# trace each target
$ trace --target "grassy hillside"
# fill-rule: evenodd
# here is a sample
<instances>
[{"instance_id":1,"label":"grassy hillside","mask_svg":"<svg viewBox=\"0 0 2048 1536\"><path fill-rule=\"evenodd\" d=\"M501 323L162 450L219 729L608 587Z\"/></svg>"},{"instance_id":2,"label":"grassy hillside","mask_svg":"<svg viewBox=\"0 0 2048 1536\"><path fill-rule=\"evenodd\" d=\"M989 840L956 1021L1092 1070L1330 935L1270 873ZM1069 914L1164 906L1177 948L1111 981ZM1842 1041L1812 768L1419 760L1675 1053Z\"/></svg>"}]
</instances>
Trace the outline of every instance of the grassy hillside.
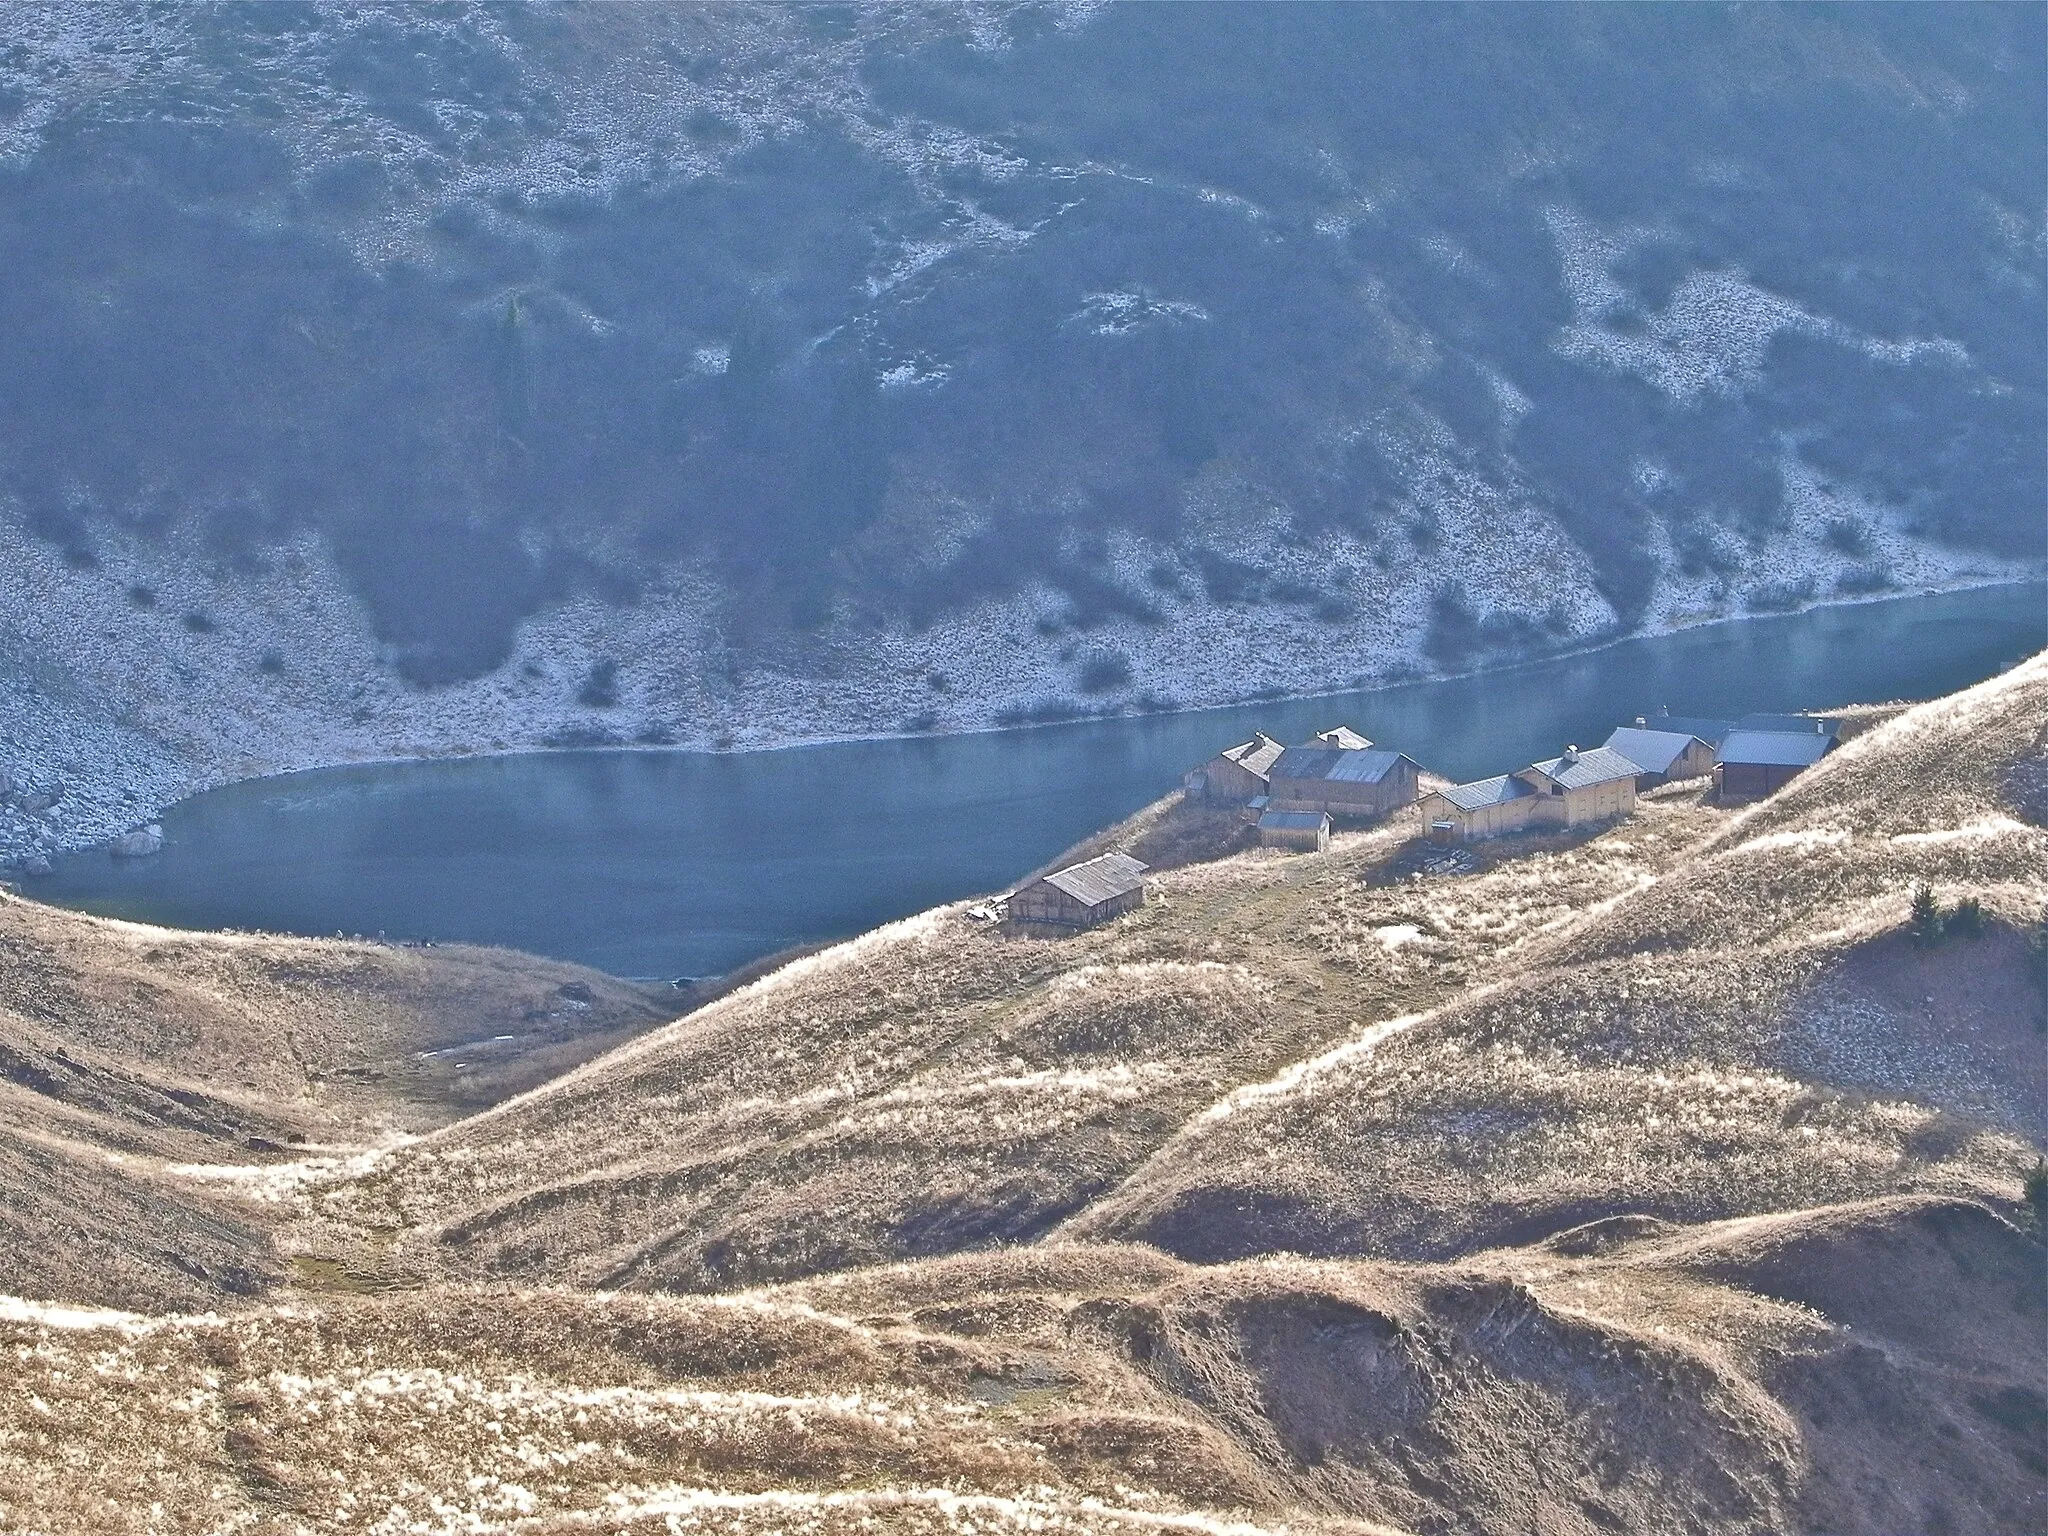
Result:
<instances>
[{"instance_id":1,"label":"grassy hillside","mask_svg":"<svg viewBox=\"0 0 2048 1536\"><path fill-rule=\"evenodd\" d=\"M1152 905L1114 926L1051 945L996 937L945 908L802 961L553 1085L400 1151L326 1197L311 1245L372 1241L401 1272L710 1290L1047 1234L1135 1238L1205 1261L1276 1250L1441 1258L1627 1211L1689 1222L1916 1190L2010 1198L2048 1118L2039 1040L2042 1003L2026 940L2048 897L2048 840L2010 788L2035 769L2048 666L2040 662L1862 733L1777 802L1735 815L1700 805L1696 789L1660 791L1633 821L1592 835L1493 844L1473 872L1431 879L1401 874L1411 824L1342 839L1325 859L1248 852L1159 874ZM1918 879L1982 901L1987 931L1923 951L1902 934L1909 886ZM1172 843L1171 817L1136 820L1127 841Z\"/></svg>"},{"instance_id":2,"label":"grassy hillside","mask_svg":"<svg viewBox=\"0 0 2048 1536\"><path fill-rule=\"evenodd\" d=\"M633 1029L645 1004L596 980L498 955L162 933L5 904L8 1049L44 1030L36 1072L93 1083L92 1097L17 1073L11 1100L35 1109L0 1167L20 1300L0 1298L0 1335L23 1389L0 1397L0 1524L57 1531L774 1531L1071 1532L1892 1533L1904 1527L1998 1536L2048 1521L2048 1248L2021 1182L2048 1136L2042 924L2048 896L2048 655L1946 700L1869 712L1869 727L1771 802L1726 812L1673 785L1619 826L1489 843L1455 873L1423 865L1404 825L1341 837L1327 856L1199 851L1225 829L1163 804L1100 840L1177 852L1144 910L1069 941L1006 940L946 908L801 959L545 1083L434 1130L463 1088L395 1074L413 1049L576 996L603 1030ZM256 1131L334 1137L330 1163L230 1143ZM1939 943L1912 936L1907 887L1927 881L1952 920ZM160 1311L280 1287L211 1316ZM70 1306L125 1294L152 1316ZM348 1063L395 1076L330 1088Z\"/></svg>"},{"instance_id":3,"label":"grassy hillside","mask_svg":"<svg viewBox=\"0 0 2048 1536\"><path fill-rule=\"evenodd\" d=\"M1138 1248L1054 1245L873 1271L722 1300L456 1288L363 1301L334 1297L181 1322L0 1313L20 1389L0 1399L0 1517L29 1529L202 1533L225 1529L355 1531L900 1532L1496 1533L1898 1531L1901 1519L1986 1535L2029 1528L2041 1517L2041 1246L1978 1204L1918 1198L1686 1229L1615 1222L1447 1266L1274 1259L1203 1269Z\"/></svg>"},{"instance_id":4,"label":"grassy hillside","mask_svg":"<svg viewBox=\"0 0 2048 1536\"><path fill-rule=\"evenodd\" d=\"M415 949L258 935L200 935L86 917L0 896L0 1291L124 1306L202 1304L221 1292L250 1293L276 1281L282 1271L268 1241L278 1199L299 1178L386 1138L421 1132L544 1080L659 1021L658 1005L639 991L587 970L503 952L457 948ZM268 1211L222 1195L237 1188L258 1191Z\"/></svg>"}]
</instances>

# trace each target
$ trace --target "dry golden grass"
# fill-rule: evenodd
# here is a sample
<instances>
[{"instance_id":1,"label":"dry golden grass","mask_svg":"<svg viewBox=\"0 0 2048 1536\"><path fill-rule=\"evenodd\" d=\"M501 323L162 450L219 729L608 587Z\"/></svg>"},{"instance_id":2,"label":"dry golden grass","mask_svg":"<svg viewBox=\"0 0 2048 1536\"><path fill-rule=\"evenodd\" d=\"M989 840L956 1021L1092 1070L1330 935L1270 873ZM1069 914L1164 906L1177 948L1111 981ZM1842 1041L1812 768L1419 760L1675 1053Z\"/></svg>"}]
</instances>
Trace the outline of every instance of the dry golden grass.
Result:
<instances>
[{"instance_id":1,"label":"dry golden grass","mask_svg":"<svg viewBox=\"0 0 2048 1536\"><path fill-rule=\"evenodd\" d=\"M543 1080L661 1020L653 999L591 971L500 951L456 948L399 949L373 944L249 935L200 935L86 917L0 895L0 1261L0 1291L129 1305L189 1305L262 1288L281 1274L265 1233L274 1212L224 1194L236 1189L277 1192L298 1173L345 1166L346 1154L399 1133L422 1131ZM446 1049L477 1040L478 1051Z\"/></svg>"},{"instance_id":2,"label":"dry golden grass","mask_svg":"<svg viewBox=\"0 0 2048 1536\"><path fill-rule=\"evenodd\" d=\"M1340 837L1327 856L1228 850L1229 828L1165 801L1103 837L1168 863L1142 912L1064 942L1006 940L946 908L802 959L482 1114L334 1163L236 1141L428 1125L460 1092L400 1068L426 1041L475 1039L509 1008L637 1020L644 1003L509 957L170 935L7 906L0 1021L10 1099L35 1113L0 1136L0 1210L34 1294L165 1306L291 1282L286 1301L202 1318L95 1318L1 1300L0 1531L1298 1531L2003 1533L2048 1527L2045 1251L2017 1190L2048 1124L2039 988L2021 935L2048 899L2048 658L1949 700L1889 713L1773 801L1728 814L1675 785L1621 826L1490 844L1459 874L1421 869L1410 822ZM1902 932L1911 882L1983 899L1991 932L1923 949Z\"/></svg>"},{"instance_id":3,"label":"dry golden grass","mask_svg":"<svg viewBox=\"0 0 2048 1536\"><path fill-rule=\"evenodd\" d=\"M1194 1118L1246 1081L1258 1081L1348 1035L1361 1020L1431 1009L1475 983L1512 973L1521 952L1583 909L1636 888L1717 822L1714 813L1677 801L1651 809L1626 837L1524 840L1519 857L1455 882L1385 882L1374 873L1403 848L1406 826L1342 837L1328 857L1253 851L1161 874L1150 906L1107 928L1050 944L991 935L944 908L801 961L552 1086L392 1154L371 1173L318 1195L298 1244L402 1277L537 1278L589 1285L713 1289L1038 1236L1113 1189Z\"/></svg>"},{"instance_id":4,"label":"dry golden grass","mask_svg":"<svg viewBox=\"0 0 2048 1536\"><path fill-rule=\"evenodd\" d=\"M2030 1529L2045 1510L2030 1414L2039 1419L2044 1301L2039 1245L1979 1205L1923 1199L1686 1229L1614 1223L1447 1266L1275 1258L1205 1269L1140 1249L1059 1244L934 1260L715 1299L452 1288L366 1301L335 1297L200 1319L124 1319L0 1305L12 1391L0 1399L0 1529L126 1532L944 1531L1137 1532L1602 1531L1691 1532L1896 1531L1903 1510L1930 1529L1991 1533Z\"/></svg>"}]
</instances>

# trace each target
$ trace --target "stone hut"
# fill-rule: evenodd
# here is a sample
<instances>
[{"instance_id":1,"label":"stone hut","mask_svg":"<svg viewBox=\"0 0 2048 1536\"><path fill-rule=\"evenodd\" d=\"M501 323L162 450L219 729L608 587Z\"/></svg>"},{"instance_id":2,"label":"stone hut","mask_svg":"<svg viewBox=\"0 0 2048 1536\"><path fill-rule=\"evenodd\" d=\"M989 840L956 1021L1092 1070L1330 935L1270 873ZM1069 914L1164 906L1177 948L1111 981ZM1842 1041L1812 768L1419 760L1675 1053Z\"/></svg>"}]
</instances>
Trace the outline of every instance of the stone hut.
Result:
<instances>
[{"instance_id":1,"label":"stone hut","mask_svg":"<svg viewBox=\"0 0 2048 1536\"><path fill-rule=\"evenodd\" d=\"M1145 903L1145 891L1142 876L1148 866L1125 854L1111 853L1070 866L1026 883L1007 898L1007 913L1010 923L1025 931L1055 935L1078 932L1110 920Z\"/></svg>"},{"instance_id":2,"label":"stone hut","mask_svg":"<svg viewBox=\"0 0 2048 1536\"><path fill-rule=\"evenodd\" d=\"M1420 765L1402 753L1374 748L1353 748L1316 745L1287 748L1275 761L1270 772L1269 805L1271 810L1324 812L1334 817L1368 818L1385 816L1414 802L1419 794Z\"/></svg>"},{"instance_id":3,"label":"stone hut","mask_svg":"<svg viewBox=\"0 0 2048 1536\"><path fill-rule=\"evenodd\" d=\"M1183 782L1190 797L1212 803L1239 804L1268 793L1271 767L1285 750L1281 743L1259 731L1251 740L1226 749L1204 764L1188 773Z\"/></svg>"},{"instance_id":4,"label":"stone hut","mask_svg":"<svg viewBox=\"0 0 2048 1536\"><path fill-rule=\"evenodd\" d=\"M1285 811L1268 809L1259 816L1256 825L1259 846L1287 848L1303 852L1326 852L1330 846L1331 822L1329 814L1318 811Z\"/></svg>"}]
</instances>

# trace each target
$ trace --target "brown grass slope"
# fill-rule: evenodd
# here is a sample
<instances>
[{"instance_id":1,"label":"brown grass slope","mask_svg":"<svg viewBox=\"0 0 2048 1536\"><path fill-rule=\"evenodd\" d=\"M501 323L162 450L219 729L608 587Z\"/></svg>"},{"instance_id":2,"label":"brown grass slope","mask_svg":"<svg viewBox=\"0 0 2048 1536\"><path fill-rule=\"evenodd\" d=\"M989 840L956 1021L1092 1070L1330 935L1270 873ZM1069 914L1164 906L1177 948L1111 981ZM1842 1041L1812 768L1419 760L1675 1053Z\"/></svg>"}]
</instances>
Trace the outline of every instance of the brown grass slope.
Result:
<instances>
[{"instance_id":1,"label":"brown grass slope","mask_svg":"<svg viewBox=\"0 0 2048 1536\"><path fill-rule=\"evenodd\" d=\"M217 1184L176 1170L213 1164L255 1171L396 1133L422 1131L534 1083L659 1021L655 1004L636 990L581 969L485 949L406 950L371 944L248 935L201 935L96 919L0 895L0 1291L122 1305L201 1304L220 1293L248 1294L277 1276L260 1210L216 1197ZM476 1040L479 1051L448 1050Z\"/></svg>"},{"instance_id":2,"label":"brown grass slope","mask_svg":"<svg viewBox=\"0 0 2048 1536\"><path fill-rule=\"evenodd\" d=\"M715 1299L452 1288L366 1301L333 1298L193 1320L0 1316L17 1390L0 1397L0 1528L118 1532L308 1531L1115 1532L1413 1531L1590 1536L1618 1530L1752 1536L1791 1531L2004 1533L2039 1528L2044 1504L2044 1300L2041 1244L1980 1205L1947 1199L1901 1199L1692 1229L1617 1223L1446 1265L1272 1258L1204 1269L1139 1248L1055 1244L907 1264Z\"/></svg>"},{"instance_id":3,"label":"brown grass slope","mask_svg":"<svg viewBox=\"0 0 2048 1536\"><path fill-rule=\"evenodd\" d=\"M1076 1236L1139 1238L1191 1257L1219 1259L1272 1250L1440 1257L1625 1212L1690 1222L1922 1190L2011 1200L2048 1122L2041 991L2021 933L2048 901L2048 835L2024 786L2035 782L2048 712L2048 661L2039 657L1997 680L1905 713L1845 746L1776 799L1733 818L1653 881L1531 945L1513 976L1463 996L1379 1040L1369 1025L1281 1075L1223 1098L1068 1229ZM1923 950L1903 934L1911 883L1983 899L1991 931Z\"/></svg>"},{"instance_id":4,"label":"brown grass slope","mask_svg":"<svg viewBox=\"0 0 2048 1536\"><path fill-rule=\"evenodd\" d=\"M1326 859L1252 853L1163 873L1150 906L1112 926L1056 943L1011 940L981 931L954 908L926 914L797 963L561 1081L395 1153L370 1174L326 1193L305 1243L412 1274L543 1279L611 1287L718 1288L1037 1237L1116 1187L1211 1103L1347 1036L1360 1021L1425 1010L1512 971L1548 930L1652 877L1716 824L1715 815L1679 798L1652 806L1624 838L1524 844L1519 858L1428 889L1379 879L1400 831L1345 837ZM385 1257L348 1248L360 1234Z\"/></svg>"}]
</instances>

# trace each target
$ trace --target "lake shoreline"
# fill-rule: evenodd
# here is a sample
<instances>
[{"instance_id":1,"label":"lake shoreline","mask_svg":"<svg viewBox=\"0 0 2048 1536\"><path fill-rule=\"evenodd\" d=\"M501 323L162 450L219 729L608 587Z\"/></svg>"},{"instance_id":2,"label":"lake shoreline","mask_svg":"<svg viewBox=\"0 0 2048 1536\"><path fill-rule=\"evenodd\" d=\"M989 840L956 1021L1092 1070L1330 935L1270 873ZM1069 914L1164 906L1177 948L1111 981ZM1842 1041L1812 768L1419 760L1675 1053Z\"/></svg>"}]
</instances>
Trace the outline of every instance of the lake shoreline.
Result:
<instances>
[{"instance_id":1,"label":"lake shoreline","mask_svg":"<svg viewBox=\"0 0 2048 1536\"><path fill-rule=\"evenodd\" d=\"M1660 707L1714 717L1929 696L1981 681L2048 645L2040 585L2010 584L1874 604L1831 605L1752 624L1701 625L1462 676L1235 706L1064 722L1061 727L867 737L810 744L807 750L571 749L398 758L249 777L180 802L164 815L167 845L153 858L118 859L102 846L69 854L24 886L33 899L174 927L359 934L528 949L627 976L721 975L773 949L840 937L1003 884L1175 787L1186 769L1258 729L1291 741L1342 720L1457 781L1510 770Z\"/></svg>"},{"instance_id":2,"label":"lake shoreline","mask_svg":"<svg viewBox=\"0 0 2048 1536\"><path fill-rule=\"evenodd\" d=\"M1599 654L1627 644L1703 630L1787 620L1816 613L1915 601L1954 594L2040 587L2048 599L2048 574L2021 580L1968 581L1909 592L1874 593L1815 602L1782 611L1723 615L1615 635L1590 645L1564 648L1493 665L1405 676L1363 686L1346 686L1197 704L1171 709L1128 709L1044 719L915 732L898 730L804 736L774 743L727 747L637 742L544 743L469 751L458 750L406 752L325 758L271 770L209 778L152 808L138 826L148 824L180 805L220 789L345 768L538 757L561 754L688 756L727 760L859 743L936 741L1017 734L1077 725L1180 717L1383 693L1481 678L1507 677L1529 669ZM109 836L53 844L52 853L61 856L109 846ZM1809 706L1817 709L1875 700L1842 700Z\"/></svg>"}]
</instances>

